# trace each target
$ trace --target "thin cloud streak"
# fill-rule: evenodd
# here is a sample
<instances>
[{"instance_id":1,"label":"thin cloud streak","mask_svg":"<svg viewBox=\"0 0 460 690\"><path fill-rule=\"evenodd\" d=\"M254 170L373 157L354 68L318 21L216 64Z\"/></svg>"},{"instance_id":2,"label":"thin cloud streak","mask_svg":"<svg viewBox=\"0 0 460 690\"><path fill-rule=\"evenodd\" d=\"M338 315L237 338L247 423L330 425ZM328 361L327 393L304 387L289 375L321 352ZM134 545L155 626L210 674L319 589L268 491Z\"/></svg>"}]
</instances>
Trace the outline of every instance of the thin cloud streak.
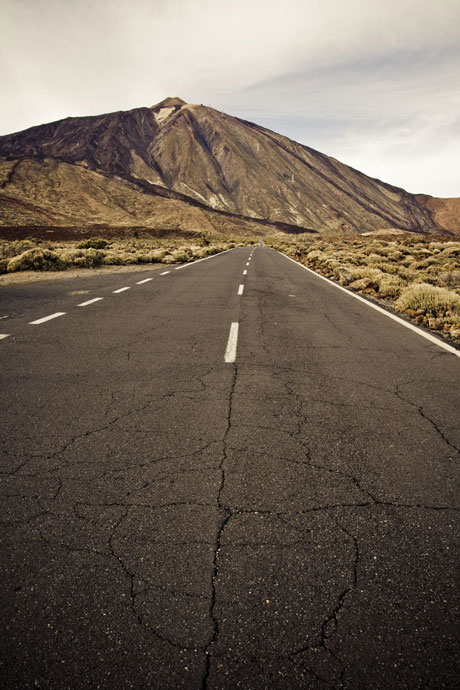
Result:
<instances>
[{"instance_id":1,"label":"thin cloud streak","mask_svg":"<svg viewBox=\"0 0 460 690\"><path fill-rule=\"evenodd\" d=\"M389 0L385 3L371 3L367 0L258 0L235 0L231 5L213 0L133 0L129 3L119 0L3 0L4 31L0 52L3 68L0 77L1 92L7 96L0 116L1 134L68 116L85 115L150 105L172 94L191 102L203 103L265 125L391 183L432 194L460 196L460 180L457 171L458 150L452 142L458 139L460 51L460 5L457 0L439 0L435 5L425 0Z\"/></svg>"}]
</instances>

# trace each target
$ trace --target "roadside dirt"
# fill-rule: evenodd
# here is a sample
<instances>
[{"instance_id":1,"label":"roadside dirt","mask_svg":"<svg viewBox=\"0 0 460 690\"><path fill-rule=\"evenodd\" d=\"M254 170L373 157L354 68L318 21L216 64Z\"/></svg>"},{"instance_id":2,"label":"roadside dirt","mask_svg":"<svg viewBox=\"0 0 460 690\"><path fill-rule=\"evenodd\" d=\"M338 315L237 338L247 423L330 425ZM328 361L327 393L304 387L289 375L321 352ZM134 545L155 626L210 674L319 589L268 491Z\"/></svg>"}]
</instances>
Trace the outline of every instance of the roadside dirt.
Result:
<instances>
[{"instance_id":1,"label":"roadside dirt","mask_svg":"<svg viewBox=\"0 0 460 690\"><path fill-rule=\"evenodd\" d=\"M11 285L22 285L37 282L63 280L93 275L112 273L121 273L137 271L148 271L162 270L169 269L172 265L158 264L134 264L136 265L114 266L105 266L97 268L84 268L70 269L62 271L26 271L10 273L0 275L0 287Z\"/></svg>"}]
</instances>

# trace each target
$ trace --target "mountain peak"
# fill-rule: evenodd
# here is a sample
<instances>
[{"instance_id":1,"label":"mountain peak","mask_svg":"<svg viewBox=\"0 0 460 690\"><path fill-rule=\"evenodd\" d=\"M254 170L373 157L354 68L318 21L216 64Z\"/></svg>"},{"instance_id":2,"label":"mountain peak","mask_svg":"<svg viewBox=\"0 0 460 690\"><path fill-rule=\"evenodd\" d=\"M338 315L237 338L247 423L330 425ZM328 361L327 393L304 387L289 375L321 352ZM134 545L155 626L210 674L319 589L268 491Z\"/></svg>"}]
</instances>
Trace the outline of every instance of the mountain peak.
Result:
<instances>
[{"instance_id":1,"label":"mountain peak","mask_svg":"<svg viewBox=\"0 0 460 690\"><path fill-rule=\"evenodd\" d=\"M178 97L168 97L160 102L150 107L150 110L154 111L154 112L162 109L167 107L180 108L185 105L187 105L185 101Z\"/></svg>"},{"instance_id":2,"label":"mountain peak","mask_svg":"<svg viewBox=\"0 0 460 690\"><path fill-rule=\"evenodd\" d=\"M187 105L185 101L178 97L168 97L159 103L150 107L150 109L158 123L180 110L183 106Z\"/></svg>"}]
</instances>

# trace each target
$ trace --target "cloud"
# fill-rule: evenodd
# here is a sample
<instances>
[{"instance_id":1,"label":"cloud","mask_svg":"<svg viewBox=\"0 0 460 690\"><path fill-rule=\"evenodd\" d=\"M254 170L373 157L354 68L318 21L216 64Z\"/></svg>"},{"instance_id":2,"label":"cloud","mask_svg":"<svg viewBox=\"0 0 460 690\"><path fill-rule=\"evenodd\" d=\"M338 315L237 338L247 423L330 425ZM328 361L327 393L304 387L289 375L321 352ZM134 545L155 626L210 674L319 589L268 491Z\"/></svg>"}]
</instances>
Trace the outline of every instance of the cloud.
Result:
<instances>
[{"instance_id":1,"label":"cloud","mask_svg":"<svg viewBox=\"0 0 460 690\"><path fill-rule=\"evenodd\" d=\"M448 142L448 132L454 131L459 102L458 75L460 71L460 5L457 0L437 0L436 4L414 0L388 0L384 3L353 0L234 0L231 4L222 0L102 0L3 0L2 71L0 77L1 94L7 94L0 121L0 132L5 133L70 115L92 114L153 104L169 95L176 95L263 123L334 156L348 155L346 162L368 160L363 152L372 151L373 161L390 160L401 132L406 128L411 132L400 149L413 152L417 146L435 146L437 136Z\"/></svg>"}]
</instances>

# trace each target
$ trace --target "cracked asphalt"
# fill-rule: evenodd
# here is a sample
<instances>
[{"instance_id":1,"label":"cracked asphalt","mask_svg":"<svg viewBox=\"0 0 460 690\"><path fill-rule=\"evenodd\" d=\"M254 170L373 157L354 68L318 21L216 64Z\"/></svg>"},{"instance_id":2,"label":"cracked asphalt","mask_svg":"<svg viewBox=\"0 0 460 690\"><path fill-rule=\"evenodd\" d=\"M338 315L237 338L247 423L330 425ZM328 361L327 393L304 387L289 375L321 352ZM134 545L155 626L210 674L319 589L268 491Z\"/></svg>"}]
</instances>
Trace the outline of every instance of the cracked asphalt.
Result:
<instances>
[{"instance_id":1,"label":"cracked asphalt","mask_svg":"<svg viewBox=\"0 0 460 690\"><path fill-rule=\"evenodd\" d=\"M245 265L253 248L241 248L160 277L158 270L78 278L2 290L0 311L9 336L0 343L2 376L1 499L2 684L3 688L207 689L433 689L457 687L460 670L459 521L460 414L459 359L303 270L274 251L257 245L248 269ZM223 362L231 322L240 323L236 363ZM66 314L36 327L28 322L57 310ZM75 305L96 297L105 299L82 309ZM125 285L132 289L118 295L112 291Z\"/></svg>"}]
</instances>

